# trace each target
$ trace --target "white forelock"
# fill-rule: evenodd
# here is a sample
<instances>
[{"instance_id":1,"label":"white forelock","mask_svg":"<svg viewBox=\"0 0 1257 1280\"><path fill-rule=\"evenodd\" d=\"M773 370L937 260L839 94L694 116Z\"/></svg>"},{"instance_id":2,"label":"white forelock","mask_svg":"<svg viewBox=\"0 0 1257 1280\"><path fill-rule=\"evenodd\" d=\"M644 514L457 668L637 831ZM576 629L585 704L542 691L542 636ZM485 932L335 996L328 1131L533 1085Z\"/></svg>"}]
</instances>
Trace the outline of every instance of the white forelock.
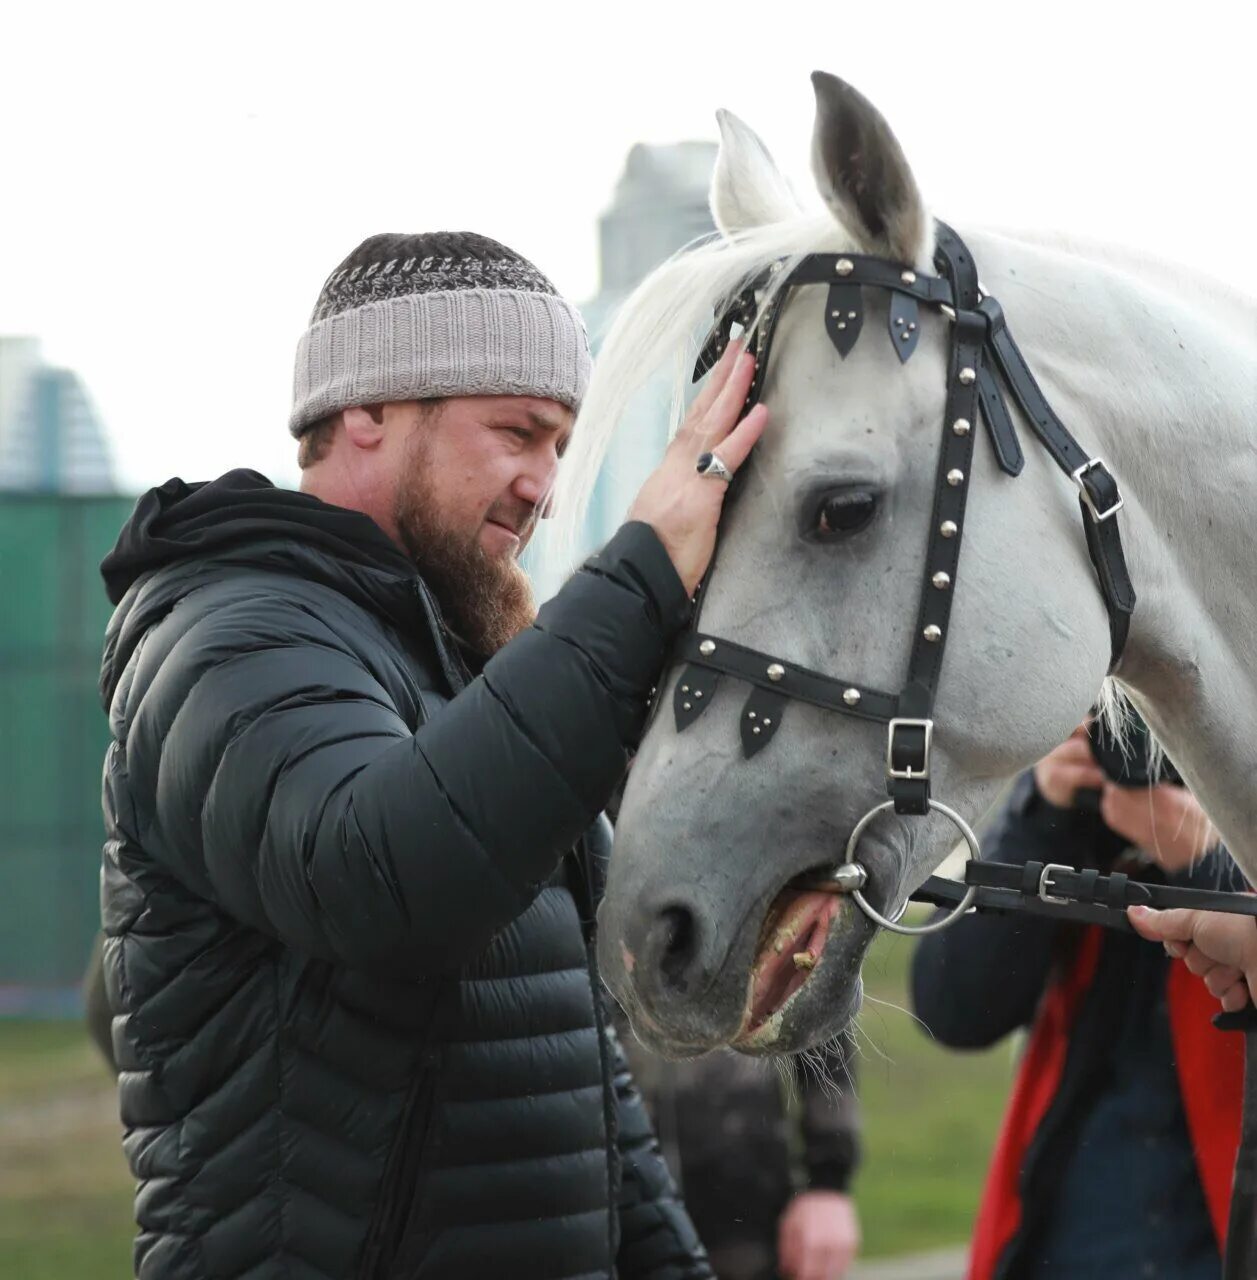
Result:
<instances>
[{"instance_id":1,"label":"white forelock","mask_svg":"<svg viewBox=\"0 0 1257 1280\"><path fill-rule=\"evenodd\" d=\"M619 310L597 357L593 374L556 487L557 512L551 533L556 556L571 559L600 468L633 396L660 370L670 370L672 387L669 434L674 432L681 418L687 388L699 347L712 324L716 305L731 296L744 281L772 260L787 259L782 279L797 260L811 252L855 252L856 240L836 224L831 213L821 212L738 233L731 238L715 237L688 246L651 273L634 291ZM767 302L776 291L770 287L760 304Z\"/></svg>"}]
</instances>

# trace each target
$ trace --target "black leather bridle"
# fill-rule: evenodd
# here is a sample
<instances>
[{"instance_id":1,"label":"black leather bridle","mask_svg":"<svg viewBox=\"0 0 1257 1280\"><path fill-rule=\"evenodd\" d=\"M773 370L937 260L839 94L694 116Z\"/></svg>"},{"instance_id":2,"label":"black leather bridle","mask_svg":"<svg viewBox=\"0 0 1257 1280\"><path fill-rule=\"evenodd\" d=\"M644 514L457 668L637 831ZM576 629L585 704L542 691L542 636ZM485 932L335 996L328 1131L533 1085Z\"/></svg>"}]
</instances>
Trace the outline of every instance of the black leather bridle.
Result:
<instances>
[{"instance_id":1,"label":"black leather bridle","mask_svg":"<svg viewBox=\"0 0 1257 1280\"><path fill-rule=\"evenodd\" d=\"M854 896L869 917L900 932L917 933L944 926L969 910L1017 911L1129 930L1127 906L1183 907L1257 915L1257 896L1149 884L1127 876L1037 862L1022 866L978 861L976 840L962 818L930 797L933 710L955 589L977 420L982 419L1001 471L1015 478L1025 462L1001 385L1007 387L1041 444L1078 487L1085 537L1110 622L1110 673L1121 659L1136 601L1116 518L1123 504L1116 481L1103 460L1088 455L1052 410L1007 327L1001 307L980 289L974 258L951 227L936 222L935 277L889 261L860 255L809 254L777 281L786 264L774 263L746 284L723 310L696 363L695 382L709 370L728 344L734 323L749 333L758 364L747 407L761 396L778 315L795 286L828 284L823 320L830 339L843 358L853 349L865 319L865 289L886 292L889 338L902 363L918 344L920 303L938 308L952 321L943 430L916 628L905 685L897 695L827 675L702 631L701 612L712 569L701 586L690 627L670 660L684 664L672 695L677 731L685 731L712 702L722 674L752 687L739 720L744 755L750 759L771 741L791 700L888 725L886 777L890 800L865 814L848 844L844 863L812 879L813 886ZM884 919L860 895L867 873L853 859L859 833L875 814L892 807L898 814L917 815L940 809L963 830L972 852L963 884L931 876L912 897L950 909L940 921L910 929ZM1257 1270L1257 1011L1251 1002L1241 1013L1217 1015L1217 1027L1246 1032L1245 1100L1224 1267L1225 1280L1252 1280Z\"/></svg>"},{"instance_id":2,"label":"black leather bridle","mask_svg":"<svg viewBox=\"0 0 1257 1280\"><path fill-rule=\"evenodd\" d=\"M723 352L736 322L748 332L758 364L747 405L761 396L778 317L794 287L828 284L822 322L842 358L853 349L865 322L867 291L886 294L889 338L901 362L907 362L918 345L920 304L935 307L950 316L952 328L943 429L917 620L905 686L896 694L821 673L703 631L701 611L712 570L701 585L690 627L671 658L685 663L673 692L673 710L678 731L684 731L710 706L722 674L752 686L739 721L745 757L762 750L778 732L787 704L793 700L887 725L886 785L896 813L918 815L929 812L934 703L957 578L977 421L982 417L1001 470L1015 478L1025 462L1001 386L1004 382L1052 459L1077 483L1086 540L1109 618L1112 671L1122 656L1136 599L1124 556L1117 516L1123 504L1116 481L1103 459L1088 456L1050 407L1009 331L999 304L981 291L973 257L955 232L939 221L933 277L877 257L823 253L806 255L778 282L784 263L774 263L746 284L723 311L700 354L694 376L699 379ZM773 293L760 310L760 296L773 284Z\"/></svg>"}]
</instances>

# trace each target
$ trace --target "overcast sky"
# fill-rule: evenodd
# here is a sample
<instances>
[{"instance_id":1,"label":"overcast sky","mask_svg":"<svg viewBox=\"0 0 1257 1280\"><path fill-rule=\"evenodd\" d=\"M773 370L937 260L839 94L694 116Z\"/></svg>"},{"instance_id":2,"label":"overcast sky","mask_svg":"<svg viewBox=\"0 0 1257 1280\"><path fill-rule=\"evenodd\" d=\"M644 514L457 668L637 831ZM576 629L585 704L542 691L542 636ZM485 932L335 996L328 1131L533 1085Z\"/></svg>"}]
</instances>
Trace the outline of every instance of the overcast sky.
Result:
<instances>
[{"instance_id":1,"label":"overcast sky","mask_svg":"<svg viewBox=\"0 0 1257 1280\"><path fill-rule=\"evenodd\" d=\"M4 198L0 201L0 334L38 334L49 359L79 371L111 432L122 481L138 490L176 473L193 480L246 464L285 481L294 475L286 421L293 347L325 275L359 240L374 232L470 228L500 239L532 258L577 302L596 291L595 226L632 143L715 137L714 108L727 105L761 132L803 196L815 199L805 164L813 112L808 72L819 66L851 80L890 118L932 208L953 223L1065 228L1158 251L1257 290L1253 199L1255 5L1214 1L1168 7L1110 3L767 3L476 4L370 3L64 4L43 0L7 12L0 66Z\"/></svg>"}]
</instances>

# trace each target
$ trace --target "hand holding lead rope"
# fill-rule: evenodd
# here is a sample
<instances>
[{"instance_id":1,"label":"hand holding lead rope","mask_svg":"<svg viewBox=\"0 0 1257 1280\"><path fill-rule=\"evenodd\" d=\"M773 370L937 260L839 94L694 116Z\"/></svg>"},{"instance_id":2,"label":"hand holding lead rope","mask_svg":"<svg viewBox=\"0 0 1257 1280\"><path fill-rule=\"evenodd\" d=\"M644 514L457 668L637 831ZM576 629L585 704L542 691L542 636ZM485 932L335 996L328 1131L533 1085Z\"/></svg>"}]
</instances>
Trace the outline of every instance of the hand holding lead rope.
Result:
<instances>
[{"instance_id":1,"label":"hand holding lead rope","mask_svg":"<svg viewBox=\"0 0 1257 1280\"><path fill-rule=\"evenodd\" d=\"M1238 1012L1248 1004L1257 988L1257 928L1250 917L1221 912L1177 909L1158 911L1143 907L1130 907L1127 914L1134 929L1147 939L1162 942L1168 954L1183 961L1188 969L1202 978L1207 988L1229 1014Z\"/></svg>"}]
</instances>

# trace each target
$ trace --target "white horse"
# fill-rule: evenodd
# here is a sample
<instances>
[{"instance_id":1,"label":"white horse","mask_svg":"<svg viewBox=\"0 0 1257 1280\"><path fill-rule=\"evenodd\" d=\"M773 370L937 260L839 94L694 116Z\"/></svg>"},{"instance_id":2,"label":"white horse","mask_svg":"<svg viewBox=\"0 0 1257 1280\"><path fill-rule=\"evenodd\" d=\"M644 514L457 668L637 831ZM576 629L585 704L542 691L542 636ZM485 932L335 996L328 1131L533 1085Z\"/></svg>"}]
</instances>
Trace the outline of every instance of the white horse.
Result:
<instances>
[{"instance_id":1,"label":"white horse","mask_svg":"<svg viewBox=\"0 0 1257 1280\"><path fill-rule=\"evenodd\" d=\"M1125 496L1122 529L1138 601L1128 644L1112 679L1146 717L1250 878L1257 878L1257 430L1257 307L1199 274L1111 248L958 228L1053 407L1090 455L1106 458ZM859 965L873 930L851 904L785 890L802 871L837 861L858 818L885 797L886 727L794 702L767 750L742 758L737 723L747 690L725 675L708 712L679 736L670 717L671 686L635 760L623 805L600 926L602 971L647 1043L668 1054L694 1054L728 1042L747 1052L790 1052L833 1036L859 1005ZM784 299L763 394L771 416L743 492L724 519L702 629L824 673L892 691L902 687L915 622L942 421L949 321L923 307L919 351L902 368L877 323L841 361L822 324L825 289L804 285ZM1015 775L1068 735L1100 693L1110 653L1107 617L1084 543L1076 493L1014 411L1027 464L1016 479L997 470L988 439L977 439L963 548L934 716L933 795L976 823ZM804 217L758 136L726 112L710 202L723 237L669 261L636 290L608 337L579 423L559 498L573 522L628 399L663 363L674 362L679 388L714 309L772 260L821 251L868 253L932 273L933 225L900 147L879 112L845 83L818 72L813 172L827 213ZM955 829L938 817L879 817L859 850L877 900L892 912L956 844ZM854 504L868 519L840 537L817 525L827 498ZM809 950L820 962L791 974L781 951Z\"/></svg>"}]
</instances>

